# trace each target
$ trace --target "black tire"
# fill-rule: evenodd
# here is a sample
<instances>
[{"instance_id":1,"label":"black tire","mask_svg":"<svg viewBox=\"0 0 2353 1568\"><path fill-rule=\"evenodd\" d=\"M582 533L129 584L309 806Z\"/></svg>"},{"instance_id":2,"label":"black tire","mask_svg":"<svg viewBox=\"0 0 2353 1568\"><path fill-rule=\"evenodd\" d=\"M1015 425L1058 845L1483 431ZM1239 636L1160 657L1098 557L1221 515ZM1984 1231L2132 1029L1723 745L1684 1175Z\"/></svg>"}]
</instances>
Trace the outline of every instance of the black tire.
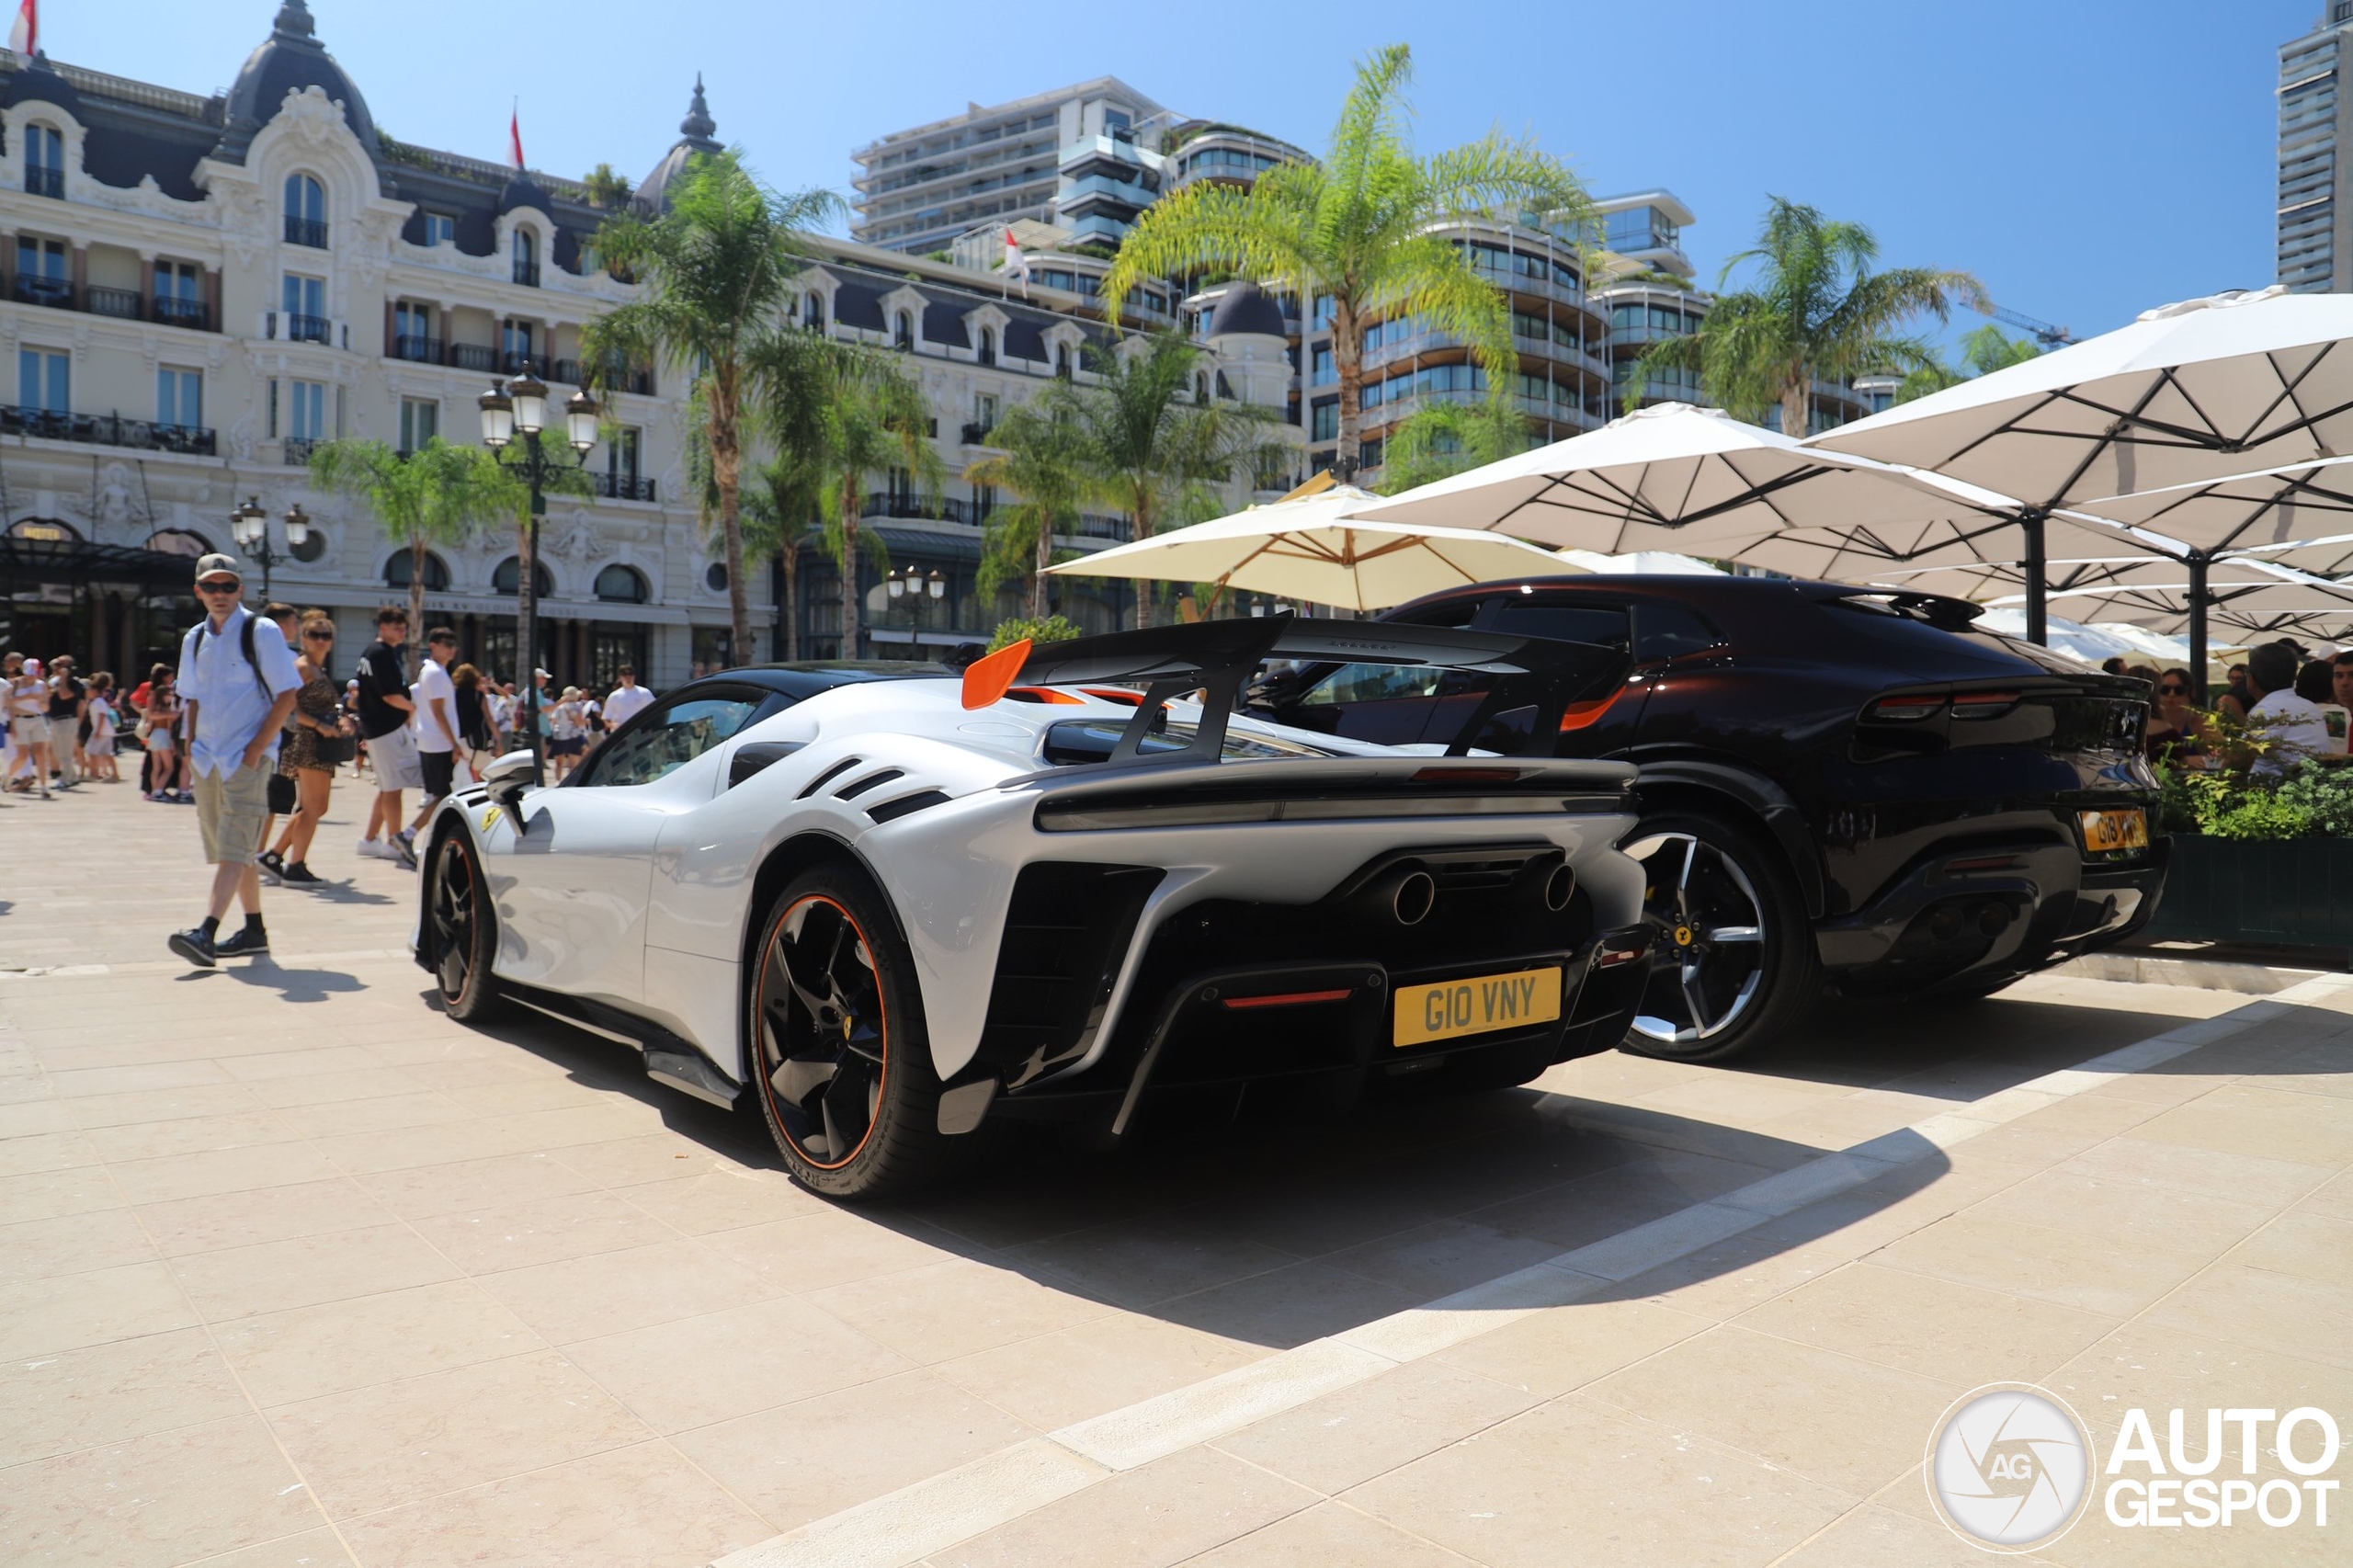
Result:
<instances>
[{"instance_id":1,"label":"black tire","mask_svg":"<svg viewBox=\"0 0 2353 1568\"><path fill-rule=\"evenodd\" d=\"M449 834L433 853L426 916L432 922L437 985L449 1016L463 1023L479 1024L494 1020L507 1009L492 972L496 950L495 916L478 857L463 830Z\"/></svg>"},{"instance_id":2,"label":"black tire","mask_svg":"<svg viewBox=\"0 0 2353 1568\"><path fill-rule=\"evenodd\" d=\"M934 1069L913 959L881 895L862 874L828 866L801 875L781 892L764 923L745 986L752 1088L790 1175L813 1190L835 1199L866 1199L908 1189L939 1175L954 1142L938 1131L938 1081Z\"/></svg>"},{"instance_id":3,"label":"black tire","mask_svg":"<svg viewBox=\"0 0 2353 1568\"><path fill-rule=\"evenodd\" d=\"M1780 852L1743 825L1702 810L1670 809L1646 814L1626 846L1648 869L1644 915L1655 931L1648 986L1623 1049L1664 1060L1706 1062L1728 1060L1768 1042L1806 1011L1820 994L1823 979L1811 925L1793 877Z\"/></svg>"}]
</instances>

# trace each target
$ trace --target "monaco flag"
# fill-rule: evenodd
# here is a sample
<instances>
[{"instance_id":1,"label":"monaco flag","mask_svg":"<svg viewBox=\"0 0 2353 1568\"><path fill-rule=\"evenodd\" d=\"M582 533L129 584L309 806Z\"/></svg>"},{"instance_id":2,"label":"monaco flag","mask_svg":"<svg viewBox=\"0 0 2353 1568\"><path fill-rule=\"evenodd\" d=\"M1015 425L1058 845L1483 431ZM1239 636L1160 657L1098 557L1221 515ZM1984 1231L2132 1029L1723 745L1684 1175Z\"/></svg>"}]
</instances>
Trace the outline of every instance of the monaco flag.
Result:
<instances>
[{"instance_id":1,"label":"monaco flag","mask_svg":"<svg viewBox=\"0 0 2353 1568\"><path fill-rule=\"evenodd\" d=\"M1026 257L1009 227L1005 232L1005 246L1004 271L1008 278L1017 278L1022 282L1026 298L1029 278L1029 268Z\"/></svg>"},{"instance_id":2,"label":"monaco flag","mask_svg":"<svg viewBox=\"0 0 2353 1568\"><path fill-rule=\"evenodd\" d=\"M38 49L38 0L22 0L9 33L9 49L17 54L30 60Z\"/></svg>"},{"instance_id":3,"label":"monaco flag","mask_svg":"<svg viewBox=\"0 0 2353 1568\"><path fill-rule=\"evenodd\" d=\"M510 112L510 162L517 170L523 170L525 166L524 153L519 132L519 108ZM33 0L25 0L28 7Z\"/></svg>"}]
</instances>

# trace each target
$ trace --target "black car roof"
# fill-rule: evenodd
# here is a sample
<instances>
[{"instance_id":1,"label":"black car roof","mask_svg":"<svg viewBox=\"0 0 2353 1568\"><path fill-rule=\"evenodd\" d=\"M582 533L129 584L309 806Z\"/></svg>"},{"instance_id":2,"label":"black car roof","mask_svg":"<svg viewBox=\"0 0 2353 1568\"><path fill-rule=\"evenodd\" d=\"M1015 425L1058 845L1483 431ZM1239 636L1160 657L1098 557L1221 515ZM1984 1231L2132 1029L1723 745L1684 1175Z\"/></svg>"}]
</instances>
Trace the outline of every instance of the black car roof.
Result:
<instances>
[{"instance_id":1,"label":"black car roof","mask_svg":"<svg viewBox=\"0 0 2353 1568\"><path fill-rule=\"evenodd\" d=\"M801 699L847 685L916 678L954 678L961 673L943 665L922 661L796 661L731 667L694 680L676 689L682 692L712 685L751 685Z\"/></svg>"}]
</instances>

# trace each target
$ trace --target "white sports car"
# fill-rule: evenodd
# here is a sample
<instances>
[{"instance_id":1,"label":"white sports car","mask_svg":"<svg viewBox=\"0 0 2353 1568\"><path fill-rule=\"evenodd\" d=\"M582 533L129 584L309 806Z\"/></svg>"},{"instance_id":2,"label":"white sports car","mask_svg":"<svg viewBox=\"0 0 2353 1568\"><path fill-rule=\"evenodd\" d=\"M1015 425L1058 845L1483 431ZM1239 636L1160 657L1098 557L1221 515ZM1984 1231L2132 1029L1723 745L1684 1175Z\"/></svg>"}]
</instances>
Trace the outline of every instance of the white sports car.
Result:
<instances>
[{"instance_id":1,"label":"white sports car","mask_svg":"<svg viewBox=\"0 0 2353 1568\"><path fill-rule=\"evenodd\" d=\"M650 1077L722 1106L750 1087L793 1175L835 1197L869 1196L920 1179L985 1119L1086 1118L1123 1132L1142 1108L1230 1104L1249 1085L1286 1080L1337 1086L1518 1085L1556 1062L1617 1045L1641 991L1643 873L1613 846L1633 824L1628 766L1339 742L1234 716L1235 696L1267 659L1350 660L1371 684L1406 675L1418 691L1457 671L1490 675L1461 734L1524 715L1530 736L1550 738L1566 703L1616 654L1559 642L1414 627L1280 618L1215 622L1006 649L956 674L937 666L782 665L735 669L681 687L623 725L559 787L534 787L529 753L512 754L448 801L426 828L417 955L460 1020L518 1003L641 1050Z\"/></svg>"}]
</instances>

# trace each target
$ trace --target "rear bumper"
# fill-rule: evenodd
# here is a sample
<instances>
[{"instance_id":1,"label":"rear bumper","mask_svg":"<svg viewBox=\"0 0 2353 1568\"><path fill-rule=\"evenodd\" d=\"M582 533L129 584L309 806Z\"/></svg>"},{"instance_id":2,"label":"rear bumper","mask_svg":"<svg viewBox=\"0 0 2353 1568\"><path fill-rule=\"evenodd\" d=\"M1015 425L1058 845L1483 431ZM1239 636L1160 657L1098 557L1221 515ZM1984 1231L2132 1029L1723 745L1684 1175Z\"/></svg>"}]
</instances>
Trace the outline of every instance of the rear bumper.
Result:
<instances>
[{"instance_id":1,"label":"rear bumper","mask_svg":"<svg viewBox=\"0 0 2353 1568\"><path fill-rule=\"evenodd\" d=\"M1123 1040L1090 1069L996 1097L991 1114L998 1118L1088 1121L1122 1132L1154 1102L1285 1081L1316 1081L1342 1096L1440 1074L1450 1065L1523 1065L1530 1077L1548 1065L1614 1048L1630 1027L1642 990L1650 928L1633 926L1590 940L1574 949L1504 954L1474 963L1392 970L1373 957L1224 966L1188 973L1160 991L1144 1028L1122 1032ZM1392 1043L1398 994L1424 985L1548 967L1562 974L1557 1017L1408 1047Z\"/></svg>"},{"instance_id":2,"label":"rear bumper","mask_svg":"<svg viewBox=\"0 0 2353 1568\"><path fill-rule=\"evenodd\" d=\"M1926 857L1862 911L1816 925L1817 952L1833 983L1853 995L1988 988L2008 979L2111 945L2145 926L2162 893L2171 841L2159 836L2133 860L2109 863L2086 862L2075 846L2047 841L1970 846Z\"/></svg>"}]
</instances>

